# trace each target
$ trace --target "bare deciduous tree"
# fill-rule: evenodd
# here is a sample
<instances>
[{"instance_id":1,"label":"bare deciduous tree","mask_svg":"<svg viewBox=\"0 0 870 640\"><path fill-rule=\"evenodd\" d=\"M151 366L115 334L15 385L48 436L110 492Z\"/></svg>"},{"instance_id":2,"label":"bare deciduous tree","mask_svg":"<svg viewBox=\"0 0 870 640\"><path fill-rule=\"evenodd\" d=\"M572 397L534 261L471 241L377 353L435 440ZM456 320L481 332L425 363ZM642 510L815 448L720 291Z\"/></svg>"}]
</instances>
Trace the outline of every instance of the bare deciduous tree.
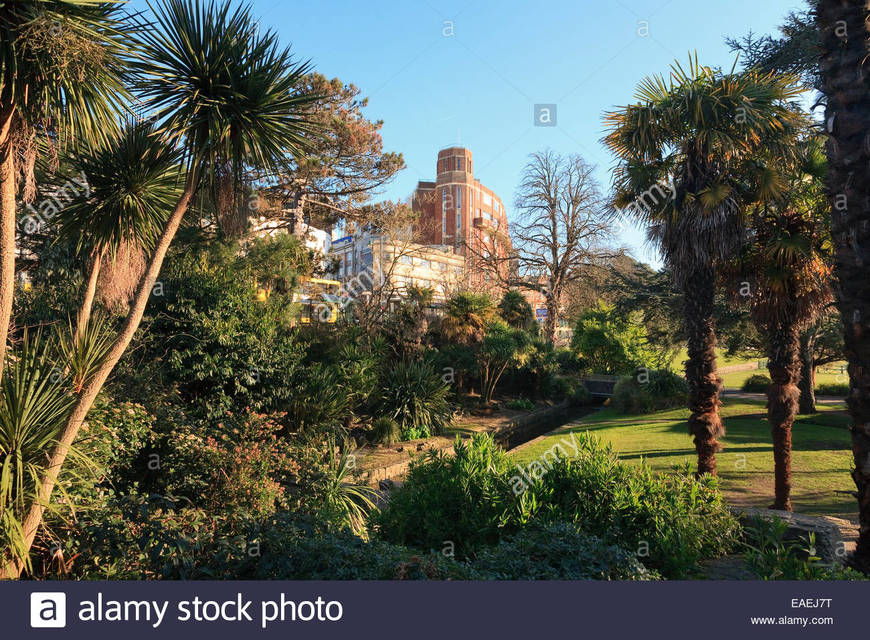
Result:
<instances>
[{"instance_id":1,"label":"bare deciduous tree","mask_svg":"<svg viewBox=\"0 0 870 640\"><path fill-rule=\"evenodd\" d=\"M596 268L621 255L621 251L609 248L611 233L605 206L591 166L578 155L562 156L548 150L532 154L524 170L516 199L517 219L509 227L512 244L506 240L501 229L481 233L479 246L470 246L469 252L478 267L484 269L508 287L537 291L543 295L546 302L547 316L544 325L546 339L553 343L562 310L564 293L569 286L585 277L591 268Z\"/></svg>"}]
</instances>

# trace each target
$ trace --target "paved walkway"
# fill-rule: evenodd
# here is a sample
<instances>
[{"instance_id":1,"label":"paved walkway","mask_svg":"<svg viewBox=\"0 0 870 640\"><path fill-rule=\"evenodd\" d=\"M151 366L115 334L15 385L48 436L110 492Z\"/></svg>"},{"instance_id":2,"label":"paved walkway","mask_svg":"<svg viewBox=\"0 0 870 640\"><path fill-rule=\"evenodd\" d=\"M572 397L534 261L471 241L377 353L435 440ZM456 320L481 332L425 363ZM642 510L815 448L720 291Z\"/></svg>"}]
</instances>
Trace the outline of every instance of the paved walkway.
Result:
<instances>
[{"instance_id":1,"label":"paved walkway","mask_svg":"<svg viewBox=\"0 0 870 640\"><path fill-rule=\"evenodd\" d=\"M766 401L767 397L765 393L752 393L734 389L723 389L720 395L724 397L753 400ZM816 404L833 404L844 403L845 399L841 397L833 396L816 396Z\"/></svg>"}]
</instances>

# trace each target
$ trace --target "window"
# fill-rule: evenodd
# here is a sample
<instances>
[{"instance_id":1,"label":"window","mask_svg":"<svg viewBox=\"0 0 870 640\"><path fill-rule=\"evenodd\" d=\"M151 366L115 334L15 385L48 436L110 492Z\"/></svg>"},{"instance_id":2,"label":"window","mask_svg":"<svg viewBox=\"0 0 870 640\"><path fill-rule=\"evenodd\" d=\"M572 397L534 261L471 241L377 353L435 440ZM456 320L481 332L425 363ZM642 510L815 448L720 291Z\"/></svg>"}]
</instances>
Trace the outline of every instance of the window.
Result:
<instances>
[{"instance_id":1,"label":"window","mask_svg":"<svg viewBox=\"0 0 870 640\"><path fill-rule=\"evenodd\" d=\"M457 185L456 190L456 209L458 210L462 208L462 187Z\"/></svg>"},{"instance_id":2,"label":"window","mask_svg":"<svg viewBox=\"0 0 870 640\"><path fill-rule=\"evenodd\" d=\"M458 235L461 231L462 224L461 223L461 213L457 213L456 216L456 231Z\"/></svg>"},{"instance_id":3,"label":"window","mask_svg":"<svg viewBox=\"0 0 870 640\"><path fill-rule=\"evenodd\" d=\"M442 188L442 211L446 211L448 207L448 192L446 188Z\"/></svg>"},{"instance_id":4,"label":"window","mask_svg":"<svg viewBox=\"0 0 870 640\"><path fill-rule=\"evenodd\" d=\"M428 260L422 259L417 259L417 264L419 267L427 269L430 268L430 263Z\"/></svg>"},{"instance_id":5,"label":"window","mask_svg":"<svg viewBox=\"0 0 870 640\"><path fill-rule=\"evenodd\" d=\"M412 259L409 255L404 255L400 257L400 262L407 265L411 265L412 263Z\"/></svg>"},{"instance_id":6,"label":"window","mask_svg":"<svg viewBox=\"0 0 870 640\"><path fill-rule=\"evenodd\" d=\"M492 205L492 199L488 194L484 193L483 197L484 203L485 205L490 206Z\"/></svg>"},{"instance_id":7,"label":"window","mask_svg":"<svg viewBox=\"0 0 870 640\"><path fill-rule=\"evenodd\" d=\"M478 208L477 211L477 217L480 218L482 217L482 212L481 208Z\"/></svg>"},{"instance_id":8,"label":"window","mask_svg":"<svg viewBox=\"0 0 870 640\"><path fill-rule=\"evenodd\" d=\"M446 213L442 213L442 237L446 236L447 228L447 220Z\"/></svg>"},{"instance_id":9,"label":"window","mask_svg":"<svg viewBox=\"0 0 870 640\"><path fill-rule=\"evenodd\" d=\"M457 158L456 161L457 165L457 169L458 171L462 171L463 161L463 159L461 158Z\"/></svg>"}]
</instances>

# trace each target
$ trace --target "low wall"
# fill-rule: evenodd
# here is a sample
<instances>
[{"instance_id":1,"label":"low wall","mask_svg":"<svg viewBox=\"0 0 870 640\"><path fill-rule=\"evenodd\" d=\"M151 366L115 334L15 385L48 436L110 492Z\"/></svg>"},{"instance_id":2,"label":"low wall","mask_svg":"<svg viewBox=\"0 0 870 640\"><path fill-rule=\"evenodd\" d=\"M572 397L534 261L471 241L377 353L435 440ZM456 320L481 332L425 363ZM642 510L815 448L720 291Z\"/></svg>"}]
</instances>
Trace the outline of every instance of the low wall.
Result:
<instances>
[{"instance_id":1,"label":"low wall","mask_svg":"<svg viewBox=\"0 0 870 640\"><path fill-rule=\"evenodd\" d=\"M542 434L550 431L564 423L578 409L572 408L567 401L557 405L537 410L525 415L516 417L504 425L491 432L495 442L504 449L511 449ZM377 485L380 481L400 478L406 474L412 459L409 455L408 459L386 466L366 470L361 474L362 480L371 485ZM439 449L429 449L425 451L433 451L453 455L454 447L450 445Z\"/></svg>"}]
</instances>

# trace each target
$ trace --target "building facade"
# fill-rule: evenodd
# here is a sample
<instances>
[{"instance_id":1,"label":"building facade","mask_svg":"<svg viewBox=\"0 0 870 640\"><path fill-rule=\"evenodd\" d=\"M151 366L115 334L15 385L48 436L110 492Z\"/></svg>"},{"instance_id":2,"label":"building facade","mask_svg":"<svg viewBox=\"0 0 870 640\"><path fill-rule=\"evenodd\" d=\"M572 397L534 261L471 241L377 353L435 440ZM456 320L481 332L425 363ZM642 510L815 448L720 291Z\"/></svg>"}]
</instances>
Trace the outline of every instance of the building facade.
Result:
<instances>
[{"instance_id":1,"label":"building facade","mask_svg":"<svg viewBox=\"0 0 870 640\"><path fill-rule=\"evenodd\" d=\"M466 257L472 286L479 287L486 283L493 284L493 278L486 278L484 263L506 270L508 266L506 259L510 246L506 209L498 195L474 177L472 152L464 147L452 146L438 151L435 181L419 181L413 197L413 208L419 214L417 233L420 244L451 246L457 254Z\"/></svg>"},{"instance_id":2,"label":"building facade","mask_svg":"<svg viewBox=\"0 0 870 640\"><path fill-rule=\"evenodd\" d=\"M395 300L404 297L409 286L428 288L433 291L434 302L443 303L453 292L464 287L466 275L466 262L464 257L456 252L453 246L426 245L363 231L333 240L329 257L334 264L333 277L342 282L345 293L353 297L367 290L380 289L388 299Z\"/></svg>"}]
</instances>

